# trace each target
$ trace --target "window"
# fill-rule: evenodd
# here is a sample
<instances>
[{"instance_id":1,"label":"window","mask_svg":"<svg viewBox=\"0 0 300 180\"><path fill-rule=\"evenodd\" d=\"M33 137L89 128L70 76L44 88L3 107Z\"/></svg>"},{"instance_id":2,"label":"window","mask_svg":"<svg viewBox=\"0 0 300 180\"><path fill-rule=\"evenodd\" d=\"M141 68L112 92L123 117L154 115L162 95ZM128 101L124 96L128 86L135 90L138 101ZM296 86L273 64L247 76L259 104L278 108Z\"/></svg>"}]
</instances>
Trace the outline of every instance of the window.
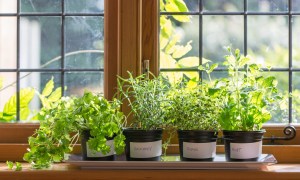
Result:
<instances>
[{"instance_id":1,"label":"window","mask_svg":"<svg viewBox=\"0 0 300 180\"><path fill-rule=\"evenodd\" d=\"M16 102L11 110L17 113L11 117L2 121L25 120L34 118L34 113L40 109L41 103L36 95L29 105L32 114L24 113L25 110L23 102L25 98L23 88L34 87L37 91L41 93L47 82L53 78L55 87L66 87L59 89L62 95L80 95L86 89L96 92L104 92L104 4L104 0L93 0L89 1L81 0L16 0L12 1L0 0L0 75L3 86L0 92L0 113L13 94L17 94Z\"/></svg>"},{"instance_id":2,"label":"window","mask_svg":"<svg viewBox=\"0 0 300 180\"><path fill-rule=\"evenodd\" d=\"M142 60L150 59L150 70L156 74L159 72L159 30L159 0L147 0L143 1L137 0L104 0L105 12L104 25L105 37L104 35L104 65L100 64L100 68L96 68L72 66L66 67L66 59L72 56L64 57L64 67L59 62L55 69L37 67L31 67L24 72L21 68L19 71L19 77L24 73L29 73L27 70L29 70L37 74L46 73L52 73L65 74L73 72L84 74L84 72L91 73L104 74L104 78L102 77L104 82L102 88L99 84L98 88L104 91L106 97L110 98L114 95L116 88L116 75L126 76L128 70L136 74L141 73ZM6 124L0 123L0 155L0 161L12 160L21 161L23 155L26 150L27 137L32 134L37 125L33 124L18 123L14 124ZM94 17L99 19L103 18L103 11L93 12L94 5L90 10L91 12L82 11L78 12L66 12L64 17L62 13L52 12L47 16L45 12L30 12L31 15L24 16L27 12L17 13L17 3L9 5L8 4L15 1L0 0L0 3L5 2L5 8L2 3L0 6L0 20L5 19L15 18L14 24L17 31L18 15L20 18L33 17L38 14L42 16L48 17L58 16L58 18L65 18L65 27L67 18L71 19L79 17ZM266 152L271 153L278 152L275 157L282 162L290 154L288 161L292 160L297 161L294 157L295 153L290 153L298 151L298 147L294 146L286 148L277 148L272 146L267 148ZM4 67L4 65L8 65L8 61L0 60L0 70L1 76L7 80L6 74L14 74L18 75L18 70L16 66ZM189 13L199 17L201 13L195 12L198 7L188 3L199 2L196 0L185 0L190 10ZM17 34L12 27L8 30L0 24L0 34L4 31L8 31L16 36L12 37L7 35L4 37L9 38L14 42L17 42ZM272 127L268 129L269 134L267 136L275 135L282 136L282 127ZM13 58L17 55L17 49L7 48L12 51L4 51ZM62 43L63 50L59 51L59 56L65 55L70 51L66 51L66 44ZM62 85L60 75L58 78L54 77L54 80L59 81L55 85L57 87ZM299 138L292 141L282 142L289 144L298 144ZM55 1L37 0L31 0L30 2L46 2L55 3ZM191 44L193 49L198 49L193 44L201 37L197 36ZM15 82L17 77L12 77L6 84ZM161 72L165 73L165 69L172 70L170 67L161 67ZM71 94L70 87L66 87L68 88L64 93L67 95ZM83 0L81 2L101 2L101 0L91 0L87 1ZM294 40L298 33L293 33L293 43L299 43ZM62 37L62 28L59 36L65 41L67 37ZM16 86L10 89L14 94L17 88ZM170 151L176 153L176 148L170 147ZM89 54L89 55L99 57L100 53ZM62 0L58 2L68 3L68 0ZM65 86L69 85L64 76ZM69 2L79 2L79 0L69 0ZM177 68L173 70L183 70L185 73L186 70ZM61 8L66 10L66 6L61 6ZM11 44L6 43L5 48ZM97 51L102 50L102 49L92 49ZM193 69L192 72L200 73ZM3 55L1 51L0 55L1 59ZM222 58L223 54L217 56ZM168 12L161 12L162 15ZM199 55L196 52L193 56ZM295 17L297 12L293 12ZM26 87L21 85L19 88ZM220 50L214 50L215 53ZM1 36L0 42L3 41ZM4 46L1 44L0 49ZM51 78L52 74L47 77ZM237 0L233 2L241 2ZM83 49L77 49L78 51Z\"/></svg>"},{"instance_id":3,"label":"window","mask_svg":"<svg viewBox=\"0 0 300 180\"><path fill-rule=\"evenodd\" d=\"M278 111L274 113L270 123L300 123L299 114L299 95L300 91L299 72L299 57L300 48L299 41L300 25L299 16L300 2L295 0L190 0L180 1L176 3L184 2L187 8L183 5L178 7L169 5L166 1L161 1L160 22L161 26L160 43L161 50L160 55L160 71L171 78L177 79L183 76L189 80L191 79L208 78L196 67L206 60L210 60L214 63L219 63L219 68L211 75L215 77L226 76L226 69L221 64L223 57L227 54L225 46L229 46L240 49L242 53L250 55L265 67L272 66L271 72L266 72L275 76L278 80L280 90L285 94L288 108L287 112ZM176 50L172 49L172 43L176 43L178 49L185 51L185 53L176 53ZM294 96L288 98L288 93L292 93Z\"/></svg>"}]
</instances>

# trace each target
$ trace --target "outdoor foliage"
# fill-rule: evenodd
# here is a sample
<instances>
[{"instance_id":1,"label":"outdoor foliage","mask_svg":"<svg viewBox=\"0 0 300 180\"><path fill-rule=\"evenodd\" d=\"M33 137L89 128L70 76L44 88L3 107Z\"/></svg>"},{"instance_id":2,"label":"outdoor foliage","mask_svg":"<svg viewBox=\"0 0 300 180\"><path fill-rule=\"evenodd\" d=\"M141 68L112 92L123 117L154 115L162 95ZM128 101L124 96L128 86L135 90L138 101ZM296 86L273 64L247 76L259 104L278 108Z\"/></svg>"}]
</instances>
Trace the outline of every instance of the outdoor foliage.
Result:
<instances>
[{"instance_id":1,"label":"outdoor foliage","mask_svg":"<svg viewBox=\"0 0 300 180\"><path fill-rule=\"evenodd\" d=\"M52 79L48 81L41 94L36 90L35 89L30 87L21 89L19 95L20 93L20 119L25 120L38 120L38 116L35 116L39 113L32 111L29 107L29 105L36 93L38 95L42 103L43 107L48 108L55 102L59 100L61 97L61 87L58 88L54 90L54 84L53 77ZM17 97L15 93L6 103L2 112L0 112L0 122L9 122L14 121L16 120L17 110ZM1 79L0 81L0 86L1 84Z\"/></svg>"}]
</instances>

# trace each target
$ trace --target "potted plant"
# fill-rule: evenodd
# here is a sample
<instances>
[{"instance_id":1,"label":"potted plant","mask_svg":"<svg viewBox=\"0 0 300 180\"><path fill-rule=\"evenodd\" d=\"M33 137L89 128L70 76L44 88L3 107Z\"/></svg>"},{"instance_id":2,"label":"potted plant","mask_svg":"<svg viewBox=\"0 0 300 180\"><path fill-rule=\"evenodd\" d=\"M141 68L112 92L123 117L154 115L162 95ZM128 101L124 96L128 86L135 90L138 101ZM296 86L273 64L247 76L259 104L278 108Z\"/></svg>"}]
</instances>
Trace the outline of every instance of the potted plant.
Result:
<instances>
[{"instance_id":1,"label":"potted plant","mask_svg":"<svg viewBox=\"0 0 300 180\"><path fill-rule=\"evenodd\" d=\"M122 153L125 145L122 130L123 115L119 110L119 103L116 99L111 102L107 101L102 95L85 92L82 97L62 97L53 107L41 109L40 117L44 117L40 122L40 126L33 136L29 137L29 147L28 152L24 155L24 159L32 164L34 168L47 168L54 162L64 161L66 153L70 153L81 135L82 137L82 151L84 160L110 160L114 159L114 151L118 154Z\"/></svg>"},{"instance_id":2,"label":"potted plant","mask_svg":"<svg viewBox=\"0 0 300 180\"><path fill-rule=\"evenodd\" d=\"M219 125L218 121L221 109L220 108L220 102L217 94L211 92L210 90L212 82L205 82L203 81L195 86L190 86L185 83L179 83L172 87L168 94L167 118L177 131L179 141L180 159L186 161L211 161L214 159L216 152L216 143L218 136ZM210 73L218 66L214 64L210 67L207 63L206 67L202 66L199 68L207 72L210 80Z\"/></svg>"},{"instance_id":3,"label":"potted plant","mask_svg":"<svg viewBox=\"0 0 300 180\"><path fill-rule=\"evenodd\" d=\"M163 81L162 77L156 77L150 73L151 78L149 79L145 74L135 77L134 78L130 72L129 74L129 78L126 79L119 77L118 84L120 95L122 99L127 101L130 108L130 112L128 116L132 116L132 120L128 127L125 128L123 132L126 138L126 146L125 151L127 160L133 160L137 161L144 160L159 160L162 153L162 136L164 121L164 111L162 108L162 104L166 101L166 97L165 92L166 86Z\"/></svg>"},{"instance_id":4,"label":"potted plant","mask_svg":"<svg viewBox=\"0 0 300 180\"><path fill-rule=\"evenodd\" d=\"M230 161L254 161L258 159L262 151L262 138L265 131L262 128L262 124L271 119L271 113L274 109L276 103L281 102L282 97L278 91L276 78L272 76L266 76L262 75L263 71L261 65L251 62L250 56L242 56L237 48L233 54L230 48L227 48L230 54L226 56L224 64L228 69L228 77L220 80L216 83L217 88L219 88L222 98L223 96L222 110L219 122L223 130L226 159Z\"/></svg>"}]
</instances>

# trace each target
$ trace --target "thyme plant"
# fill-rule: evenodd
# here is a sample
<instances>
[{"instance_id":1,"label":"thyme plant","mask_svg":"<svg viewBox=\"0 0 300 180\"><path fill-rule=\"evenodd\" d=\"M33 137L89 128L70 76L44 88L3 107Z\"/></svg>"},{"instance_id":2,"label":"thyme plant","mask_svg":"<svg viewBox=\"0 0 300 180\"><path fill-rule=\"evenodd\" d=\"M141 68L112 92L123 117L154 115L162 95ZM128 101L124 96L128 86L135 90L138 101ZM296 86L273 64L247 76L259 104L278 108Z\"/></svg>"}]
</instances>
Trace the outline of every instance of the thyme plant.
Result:
<instances>
[{"instance_id":1,"label":"thyme plant","mask_svg":"<svg viewBox=\"0 0 300 180\"><path fill-rule=\"evenodd\" d=\"M209 94L207 87L209 86L206 84L202 84L195 87L187 87L178 85L173 88L169 93L168 118L172 123L176 129L185 130L218 130L219 126L218 121L220 114L220 102L217 95L216 97L214 94Z\"/></svg>"}]
</instances>

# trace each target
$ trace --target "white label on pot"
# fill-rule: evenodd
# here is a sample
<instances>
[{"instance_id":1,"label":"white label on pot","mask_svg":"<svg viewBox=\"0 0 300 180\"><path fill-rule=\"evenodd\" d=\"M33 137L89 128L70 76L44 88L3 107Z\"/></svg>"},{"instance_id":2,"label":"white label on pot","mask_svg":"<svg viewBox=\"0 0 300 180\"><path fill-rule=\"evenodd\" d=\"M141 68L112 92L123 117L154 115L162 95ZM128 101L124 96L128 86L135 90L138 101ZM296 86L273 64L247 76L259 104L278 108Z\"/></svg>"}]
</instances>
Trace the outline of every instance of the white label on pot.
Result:
<instances>
[{"instance_id":1,"label":"white label on pot","mask_svg":"<svg viewBox=\"0 0 300 180\"><path fill-rule=\"evenodd\" d=\"M256 158L260 156L262 152L262 141L258 141L260 142L248 143L230 143L230 157L236 159L245 159Z\"/></svg>"},{"instance_id":2,"label":"white label on pot","mask_svg":"<svg viewBox=\"0 0 300 180\"><path fill-rule=\"evenodd\" d=\"M160 141L148 142L130 142L130 157L133 158L150 158L154 157L161 156L162 152L162 140L158 140Z\"/></svg>"},{"instance_id":3,"label":"white label on pot","mask_svg":"<svg viewBox=\"0 0 300 180\"><path fill-rule=\"evenodd\" d=\"M102 152L96 152L90 149L87 141L87 144L86 142L87 152L87 157L105 157L110 156L115 154L114 144L114 140L109 140L105 143L109 146L110 146L110 152L104 155Z\"/></svg>"},{"instance_id":4,"label":"white label on pot","mask_svg":"<svg viewBox=\"0 0 300 180\"><path fill-rule=\"evenodd\" d=\"M216 142L201 143L197 143L183 142L183 157L188 158L201 159L205 159L215 157L216 153Z\"/></svg>"}]
</instances>

